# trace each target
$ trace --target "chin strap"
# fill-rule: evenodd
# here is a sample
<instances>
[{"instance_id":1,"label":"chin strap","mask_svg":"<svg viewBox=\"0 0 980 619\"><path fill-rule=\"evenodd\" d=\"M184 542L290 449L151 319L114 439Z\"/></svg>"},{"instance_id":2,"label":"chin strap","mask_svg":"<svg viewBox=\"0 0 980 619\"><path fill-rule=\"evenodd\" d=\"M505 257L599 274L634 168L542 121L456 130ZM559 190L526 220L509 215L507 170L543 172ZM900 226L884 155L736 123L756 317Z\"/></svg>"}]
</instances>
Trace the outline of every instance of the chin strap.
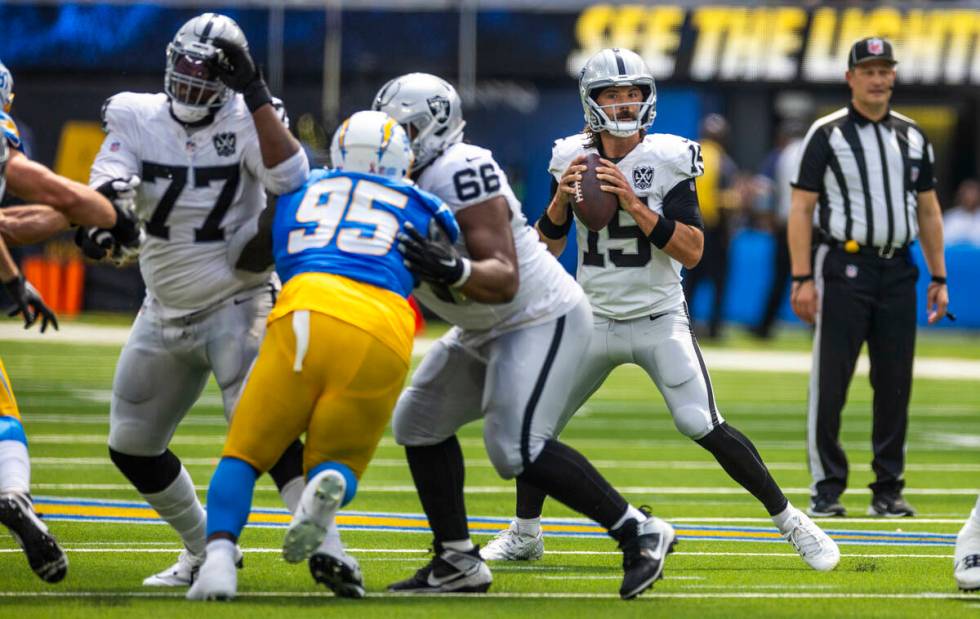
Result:
<instances>
[{"instance_id":1,"label":"chin strap","mask_svg":"<svg viewBox=\"0 0 980 619\"><path fill-rule=\"evenodd\" d=\"M195 121L187 121L180 118L174 111L174 103L172 99L169 99L169 111L171 116L175 121L188 128L194 128L206 126L213 122L218 109L220 109L220 106L210 108L207 114L202 119Z\"/></svg>"}]
</instances>

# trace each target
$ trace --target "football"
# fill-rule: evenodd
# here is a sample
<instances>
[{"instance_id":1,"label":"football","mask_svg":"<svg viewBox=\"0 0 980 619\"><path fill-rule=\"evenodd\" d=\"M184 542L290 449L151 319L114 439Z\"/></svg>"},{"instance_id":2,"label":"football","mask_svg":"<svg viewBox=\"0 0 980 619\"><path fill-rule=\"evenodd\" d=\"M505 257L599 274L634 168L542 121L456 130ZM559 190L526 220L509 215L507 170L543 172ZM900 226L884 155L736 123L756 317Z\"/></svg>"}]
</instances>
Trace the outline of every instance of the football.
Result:
<instances>
[{"instance_id":1,"label":"football","mask_svg":"<svg viewBox=\"0 0 980 619\"><path fill-rule=\"evenodd\" d=\"M602 183L597 177L597 168L601 166L599 154L589 154L584 163L586 169L582 174L582 179L576 185L576 193L573 200L573 208L578 219L593 231L598 231L606 227L617 211L619 204L617 195L599 189Z\"/></svg>"}]
</instances>

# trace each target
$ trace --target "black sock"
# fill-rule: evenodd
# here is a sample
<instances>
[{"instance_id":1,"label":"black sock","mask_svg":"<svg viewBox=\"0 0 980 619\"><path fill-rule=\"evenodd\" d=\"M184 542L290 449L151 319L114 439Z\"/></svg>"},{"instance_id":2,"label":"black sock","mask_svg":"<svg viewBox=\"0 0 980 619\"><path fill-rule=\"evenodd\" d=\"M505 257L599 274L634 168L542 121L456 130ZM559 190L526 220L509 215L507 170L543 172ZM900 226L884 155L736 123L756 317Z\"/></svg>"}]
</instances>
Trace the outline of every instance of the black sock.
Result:
<instances>
[{"instance_id":1,"label":"black sock","mask_svg":"<svg viewBox=\"0 0 980 619\"><path fill-rule=\"evenodd\" d=\"M424 510L427 516L437 544L446 541L462 540L469 538L466 512L463 495L464 479L464 461L460 445L455 435L436 445L417 447L406 447L406 455L415 485Z\"/></svg>"},{"instance_id":2,"label":"black sock","mask_svg":"<svg viewBox=\"0 0 980 619\"><path fill-rule=\"evenodd\" d=\"M761 457L750 440L727 423L723 423L696 442L711 453L727 473L761 502L771 516L782 512L788 504L788 500L770 474Z\"/></svg>"},{"instance_id":3,"label":"black sock","mask_svg":"<svg viewBox=\"0 0 980 619\"><path fill-rule=\"evenodd\" d=\"M547 494L519 477L516 484L516 517L523 519L529 519L540 518L543 510L543 504Z\"/></svg>"},{"instance_id":4,"label":"black sock","mask_svg":"<svg viewBox=\"0 0 980 619\"><path fill-rule=\"evenodd\" d=\"M555 440L547 440L536 460L526 465L518 480L524 481L609 529L619 520L628 507L628 503L602 476L581 453Z\"/></svg>"},{"instance_id":5,"label":"black sock","mask_svg":"<svg viewBox=\"0 0 980 619\"><path fill-rule=\"evenodd\" d=\"M279 459L268 472L274 481L279 491L289 482L298 477L302 478L303 474L303 443L298 439L289 445Z\"/></svg>"}]
</instances>

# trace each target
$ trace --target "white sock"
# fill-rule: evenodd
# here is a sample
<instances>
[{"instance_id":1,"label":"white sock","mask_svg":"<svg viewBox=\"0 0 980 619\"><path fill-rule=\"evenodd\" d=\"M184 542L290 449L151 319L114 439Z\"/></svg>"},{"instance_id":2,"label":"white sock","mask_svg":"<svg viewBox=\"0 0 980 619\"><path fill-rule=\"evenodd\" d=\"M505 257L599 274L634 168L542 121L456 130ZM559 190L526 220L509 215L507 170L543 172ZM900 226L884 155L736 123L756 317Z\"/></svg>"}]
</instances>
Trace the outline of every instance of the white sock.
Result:
<instances>
[{"instance_id":1,"label":"white sock","mask_svg":"<svg viewBox=\"0 0 980 619\"><path fill-rule=\"evenodd\" d=\"M328 554L334 557L342 558L347 557L345 549L340 537L339 531L335 522L333 520L328 524L326 536L316 551Z\"/></svg>"},{"instance_id":2,"label":"white sock","mask_svg":"<svg viewBox=\"0 0 980 619\"><path fill-rule=\"evenodd\" d=\"M178 532L188 550L195 555L203 555L206 547L206 514L195 492L192 480L187 470L182 466L179 476L166 488L161 492L141 495L155 509L160 516Z\"/></svg>"},{"instance_id":3,"label":"white sock","mask_svg":"<svg viewBox=\"0 0 980 619\"><path fill-rule=\"evenodd\" d=\"M980 526L980 495L978 498L975 508L971 511L971 518L973 522L976 526Z\"/></svg>"},{"instance_id":4,"label":"white sock","mask_svg":"<svg viewBox=\"0 0 980 619\"><path fill-rule=\"evenodd\" d=\"M236 552L235 543L228 539L224 538L220 538L207 542L206 553L209 558L220 560L234 565Z\"/></svg>"},{"instance_id":5,"label":"white sock","mask_svg":"<svg viewBox=\"0 0 980 619\"><path fill-rule=\"evenodd\" d=\"M0 441L0 493L11 493L15 492L29 494L30 482L30 464L27 446L22 442L13 440Z\"/></svg>"},{"instance_id":6,"label":"white sock","mask_svg":"<svg viewBox=\"0 0 980 619\"><path fill-rule=\"evenodd\" d=\"M796 510L788 501L786 508L778 514L771 516L772 520L781 533L787 533L790 527L789 525L791 520L798 510Z\"/></svg>"},{"instance_id":7,"label":"white sock","mask_svg":"<svg viewBox=\"0 0 980 619\"><path fill-rule=\"evenodd\" d=\"M303 476L297 476L285 484L279 491L281 497L284 503L291 514L295 514L305 487L305 481Z\"/></svg>"},{"instance_id":8,"label":"white sock","mask_svg":"<svg viewBox=\"0 0 980 619\"><path fill-rule=\"evenodd\" d=\"M646 521L647 517L638 509L631 505L628 505L627 509L618 521L613 526L610 530L617 530L629 520L634 518L639 523Z\"/></svg>"},{"instance_id":9,"label":"white sock","mask_svg":"<svg viewBox=\"0 0 980 619\"><path fill-rule=\"evenodd\" d=\"M519 534L524 535L537 536L541 529L541 517L527 519L515 517L514 521L516 525L517 531Z\"/></svg>"},{"instance_id":10,"label":"white sock","mask_svg":"<svg viewBox=\"0 0 980 619\"><path fill-rule=\"evenodd\" d=\"M455 540L442 542L442 547L445 549L449 549L461 552L467 552L473 549L474 545L469 537L462 540Z\"/></svg>"}]
</instances>

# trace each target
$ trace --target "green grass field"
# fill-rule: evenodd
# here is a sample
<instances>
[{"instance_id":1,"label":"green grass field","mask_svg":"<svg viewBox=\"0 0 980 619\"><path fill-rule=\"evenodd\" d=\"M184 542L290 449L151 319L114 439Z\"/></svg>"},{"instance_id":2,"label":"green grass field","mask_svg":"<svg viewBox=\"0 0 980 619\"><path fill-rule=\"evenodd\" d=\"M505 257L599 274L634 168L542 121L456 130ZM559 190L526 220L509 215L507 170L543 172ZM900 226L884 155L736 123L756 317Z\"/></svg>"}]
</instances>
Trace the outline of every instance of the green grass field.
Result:
<instances>
[{"instance_id":1,"label":"green grass field","mask_svg":"<svg viewBox=\"0 0 980 619\"><path fill-rule=\"evenodd\" d=\"M0 616L109 617L205 615L217 617L342 616L526 616L819 617L944 617L980 615L980 595L960 595L951 577L952 538L975 502L980 470L980 374L973 380L917 379L914 386L908 457L908 498L920 511L916 519L880 521L864 516L870 497L870 392L866 377L855 377L841 435L852 463L851 491L843 497L852 517L820 523L840 539L875 531L894 543L842 543L842 560L835 572L824 574L810 571L785 541L732 541L732 537L767 537L774 530L762 507L722 472L708 453L676 432L659 393L638 367L620 368L571 424L562 438L588 455L634 504L647 504L681 531L681 543L666 564L665 579L635 602L621 602L616 595L622 573L613 541L598 537L546 537L546 558L532 564L492 564L495 581L489 595L466 599L386 597L383 586L412 572L426 562L429 534L390 527L384 530L344 530L344 540L361 562L370 595L363 601L338 600L314 584L304 566L288 566L279 556L282 527L247 527L242 539L246 565L239 575L240 598L224 606L183 602L183 591L150 591L139 585L144 577L171 564L180 547L169 527L146 523L61 520L51 512L54 500L141 501L107 459L108 402L118 345L63 344L54 335L41 342L0 341L0 349L24 415L34 461L33 490L54 531L70 554L70 573L63 583L49 587L34 576L9 536L0 537ZM731 423L751 437L794 504L805 508L809 479L805 464L805 373L715 370L711 372L721 411ZM350 510L376 516L422 513L401 450L386 436ZM219 394L212 384L176 435L173 450L184 459L203 496L225 435ZM481 447L481 428L476 423L460 432L468 463L467 498L470 517L509 517L513 508L513 486L495 475ZM922 355L970 360L980 359L977 336L920 337ZM803 351L809 346L806 334L798 330L764 345L736 335L723 344L724 349ZM256 507L281 507L273 485L264 477L256 491ZM549 500L545 518L572 518L577 515ZM898 533L945 534L934 537L901 537ZM477 530L491 531L497 525L483 523ZM100 506L106 514L119 507Z\"/></svg>"}]
</instances>

